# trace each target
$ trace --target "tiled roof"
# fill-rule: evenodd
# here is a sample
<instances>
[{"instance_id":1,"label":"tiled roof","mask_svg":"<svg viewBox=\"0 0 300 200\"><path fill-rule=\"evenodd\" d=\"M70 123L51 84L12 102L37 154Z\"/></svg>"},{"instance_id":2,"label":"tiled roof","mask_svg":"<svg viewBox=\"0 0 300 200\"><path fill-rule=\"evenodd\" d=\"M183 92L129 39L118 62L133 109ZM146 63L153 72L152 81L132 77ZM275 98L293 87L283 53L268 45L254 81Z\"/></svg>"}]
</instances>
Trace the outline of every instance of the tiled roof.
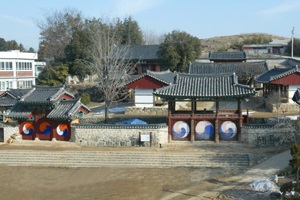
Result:
<instances>
[{"instance_id":1,"label":"tiled roof","mask_svg":"<svg viewBox=\"0 0 300 200\"><path fill-rule=\"evenodd\" d=\"M209 59L212 60L246 60L246 53L243 51L239 52L210 52L209 55Z\"/></svg>"},{"instance_id":2,"label":"tiled roof","mask_svg":"<svg viewBox=\"0 0 300 200\"><path fill-rule=\"evenodd\" d=\"M297 66L295 67L290 67L286 68L274 67L274 68L259 76L256 80L257 82L262 83L267 83L269 82L283 77L294 73L296 72L300 72L298 67Z\"/></svg>"},{"instance_id":3,"label":"tiled roof","mask_svg":"<svg viewBox=\"0 0 300 200\"><path fill-rule=\"evenodd\" d=\"M82 107L90 113L90 109L81 103L80 100L63 100L57 103L57 107L54 107L52 111L47 115L47 118L54 119L62 120L63 119L73 119L78 112L81 107ZM11 111L7 116L8 117L16 119L26 119L30 115L33 110L33 106L28 105L18 102L13 107Z\"/></svg>"},{"instance_id":4,"label":"tiled roof","mask_svg":"<svg viewBox=\"0 0 300 200\"><path fill-rule=\"evenodd\" d=\"M73 119L78 112L80 108L81 107L85 107L83 108L90 112L90 109L81 103L80 100L63 100L58 103L58 104L47 116L47 118L54 119Z\"/></svg>"},{"instance_id":5,"label":"tiled roof","mask_svg":"<svg viewBox=\"0 0 300 200\"><path fill-rule=\"evenodd\" d=\"M175 84L156 90L153 94L161 97L167 99L187 99L210 100L230 98L241 98L254 95L256 90L245 85L238 84L237 77L235 74L221 74L211 75L181 74L177 74Z\"/></svg>"},{"instance_id":6,"label":"tiled roof","mask_svg":"<svg viewBox=\"0 0 300 200\"><path fill-rule=\"evenodd\" d=\"M160 45L131 45L133 46L129 46L128 55L127 53L127 58L133 60L155 60L159 59L158 55L157 54Z\"/></svg>"},{"instance_id":7,"label":"tiled roof","mask_svg":"<svg viewBox=\"0 0 300 200\"><path fill-rule=\"evenodd\" d=\"M164 71L160 72L156 72L147 70L147 72L143 74L139 75L133 75L131 76L129 81L126 85L141 79L144 77L148 76L159 81L164 83L168 85L172 84L174 81L175 74L169 70Z\"/></svg>"},{"instance_id":8,"label":"tiled roof","mask_svg":"<svg viewBox=\"0 0 300 200\"><path fill-rule=\"evenodd\" d=\"M237 76L241 77L242 76L250 73L254 75L260 75L268 71L268 67L265 61L260 61L262 62L242 62L214 63L194 62L189 66L189 73L192 74L212 74L229 73L233 73L235 72Z\"/></svg>"},{"instance_id":9,"label":"tiled roof","mask_svg":"<svg viewBox=\"0 0 300 200\"><path fill-rule=\"evenodd\" d=\"M7 117L9 117L15 119L27 119L27 118L31 113L33 109L29 107L26 105L22 104L19 102L15 104L12 108L10 113L8 113Z\"/></svg>"},{"instance_id":10,"label":"tiled roof","mask_svg":"<svg viewBox=\"0 0 300 200\"><path fill-rule=\"evenodd\" d=\"M5 97L0 97L0 106L2 107L4 107L9 106L7 107L15 105L18 101L17 99L11 98L7 96Z\"/></svg>"},{"instance_id":11,"label":"tiled roof","mask_svg":"<svg viewBox=\"0 0 300 200\"><path fill-rule=\"evenodd\" d=\"M32 89L30 88L26 89L10 89L7 91L6 91L0 95L0 97L1 97L8 94L9 95L15 99L19 99L20 98L26 94Z\"/></svg>"},{"instance_id":12,"label":"tiled roof","mask_svg":"<svg viewBox=\"0 0 300 200\"><path fill-rule=\"evenodd\" d=\"M54 101L61 95L65 93L66 93L72 97L74 96L66 92L63 86L34 86L27 94L22 97L20 101L23 103L30 104L38 104L49 105Z\"/></svg>"},{"instance_id":13,"label":"tiled roof","mask_svg":"<svg viewBox=\"0 0 300 200\"><path fill-rule=\"evenodd\" d=\"M22 96L28 93L31 89L11 89L7 91L6 91L0 95L0 106L11 106L15 105Z\"/></svg>"}]
</instances>

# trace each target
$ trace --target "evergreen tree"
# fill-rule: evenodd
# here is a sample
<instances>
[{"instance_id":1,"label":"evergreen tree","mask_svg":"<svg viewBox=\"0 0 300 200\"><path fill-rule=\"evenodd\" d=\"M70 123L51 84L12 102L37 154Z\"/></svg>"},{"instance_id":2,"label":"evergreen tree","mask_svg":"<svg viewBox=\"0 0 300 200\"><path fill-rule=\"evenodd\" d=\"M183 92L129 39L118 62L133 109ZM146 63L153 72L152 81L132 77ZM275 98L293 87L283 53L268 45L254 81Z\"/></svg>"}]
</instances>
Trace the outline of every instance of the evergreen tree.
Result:
<instances>
[{"instance_id":1,"label":"evergreen tree","mask_svg":"<svg viewBox=\"0 0 300 200\"><path fill-rule=\"evenodd\" d=\"M193 62L195 59L201 55L201 44L200 39L189 34L185 32L179 31L173 31L173 32L166 35L163 43L160 45L160 49L158 53L161 58L163 59L162 68L165 69L170 69L171 71L186 72L187 72L188 64L189 62Z\"/></svg>"},{"instance_id":2,"label":"evergreen tree","mask_svg":"<svg viewBox=\"0 0 300 200\"><path fill-rule=\"evenodd\" d=\"M68 75L68 67L65 65L59 64L61 65L51 66L49 65L45 67L41 73L39 75L38 84L41 85L47 85L52 86L61 85L65 84L67 75Z\"/></svg>"},{"instance_id":3,"label":"evergreen tree","mask_svg":"<svg viewBox=\"0 0 300 200\"><path fill-rule=\"evenodd\" d=\"M300 56L300 39L296 38L294 38L293 45L293 55L296 56ZM287 55L291 56L291 42L292 44L291 40L288 44L286 51Z\"/></svg>"}]
</instances>

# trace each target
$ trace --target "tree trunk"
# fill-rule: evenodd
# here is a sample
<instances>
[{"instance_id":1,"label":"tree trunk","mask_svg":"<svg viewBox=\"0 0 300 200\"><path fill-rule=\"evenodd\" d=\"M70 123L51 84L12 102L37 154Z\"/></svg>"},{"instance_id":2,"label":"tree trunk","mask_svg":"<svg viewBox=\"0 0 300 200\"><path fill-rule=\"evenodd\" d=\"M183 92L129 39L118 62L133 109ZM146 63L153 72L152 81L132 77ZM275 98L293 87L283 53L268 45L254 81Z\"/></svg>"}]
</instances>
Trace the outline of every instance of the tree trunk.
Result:
<instances>
[{"instance_id":1,"label":"tree trunk","mask_svg":"<svg viewBox=\"0 0 300 200\"><path fill-rule=\"evenodd\" d=\"M110 102L109 101L105 101L105 117L104 122L107 123L109 118L109 110Z\"/></svg>"}]
</instances>

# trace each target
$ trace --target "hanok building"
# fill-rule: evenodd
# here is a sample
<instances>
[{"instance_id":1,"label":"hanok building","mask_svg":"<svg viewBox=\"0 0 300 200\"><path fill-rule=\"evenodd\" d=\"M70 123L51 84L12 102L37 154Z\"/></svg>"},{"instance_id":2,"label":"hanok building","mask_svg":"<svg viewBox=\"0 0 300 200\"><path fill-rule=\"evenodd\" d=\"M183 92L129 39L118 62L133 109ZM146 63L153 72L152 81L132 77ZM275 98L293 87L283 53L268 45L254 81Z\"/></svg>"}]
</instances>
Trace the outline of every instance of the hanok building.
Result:
<instances>
[{"instance_id":1,"label":"hanok building","mask_svg":"<svg viewBox=\"0 0 300 200\"><path fill-rule=\"evenodd\" d=\"M5 118L4 117L6 113L10 111L10 110L18 101L22 96L28 93L31 89L10 89L0 94L0 119L6 122Z\"/></svg>"},{"instance_id":2,"label":"hanok building","mask_svg":"<svg viewBox=\"0 0 300 200\"><path fill-rule=\"evenodd\" d=\"M268 71L268 67L266 62L265 61L253 62L221 62L213 63L197 62L198 61L191 63L189 67L189 73L192 74L213 74L230 73L234 73L238 76L239 80L240 83L247 84L253 86L255 77L256 77Z\"/></svg>"},{"instance_id":3,"label":"hanok building","mask_svg":"<svg viewBox=\"0 0 300 200\"><path fill-rule=\"evenodd\" d=\"M128 82L125 87L133 90L132 92L134 96L134 103L136 107L152 107L158 104L162 103L159 97L154 97L153 93L156 89L164 87L169 85L173 83L174 81L175 74L168 70L167 71L159 72L147 71L146 73L139 75L133 75Z\"/></svg>"},{"instance_id":4,"label":"hanok building","mask_svg":"<svg viewBox=\"0 0 300 200\"><path fill-rule=\"evenodd\" d=\"M210 52L209 54L209 58L210 62L218 63L221 62L245 62L246 60L246 53L243 51L239 52Z\"/></svg>"},{"instance_id":5,"label":"hanok building","mask_svg":"<svg viewBox=\"0 0 300 200\"><path fill-rule=\"evenodd\" d=\"M177 74L175 78L175 83L155 91L154 95L162 98L168 102L168 127L169 141L174 140L187 140L191 141L200 140L214 140L215 142L219 142L219 140L240 140L241 129L243 122L241 103L244 99L255 94L255 90L245 85L238 84L238 77L234 74L206 74L202 75L196 74ZM219 103L222 101L234 101L238 104L235 110L228 110L224 111L219 109ZM198 104L202 101L211 101L215 102L215 110L198 110ZM176 104L183 101L190 103L190 107L185 110L181 110Z\"/></svg>"},{"instance_id":6,"label":"hanok building","mask_svg":"<svg viewBox=\"0 0 300 200\"><path fill-rule=\"evenodd\" d=\"M263 96L266 97L274 97L275 94L279 100L279 102L286 103L291 103L295 102L292 99L292 98L295 92L300 86L300 71L297 65L293 67L275 67L272 69L259 76L256 80L256 82L263 84Z\"/></svg>"},{"instance_id":7,"label":"hanok building","mask_svg":"<svg viewBox=\"0 0 300 200\"><path fill-rule=\"evenodd\" d=\"M136 64L136 69L134 74L142 74L147 72L148 71L146 70L159 72L160 70L160 60L161 60L158 55L159 47L161 45L131 45L133 46L129 46L128 52L126 58Z\"/></svg>"},{"instance_id":8,"label":"hanok building","mask_svg":"<svg viewBox=\"0 0 300 200\"><path fill-rule=\"evenodd\" d=\"M78 121L81 117L90 112L89 108L85 106L78 100L74 99L74 96L66 91L63 87L35 86L25 95L23 95L13 107L7 117L17 120L19 124L19 131L23 139L30 140L36 139L45 140L57 139L55 140L69 141L71 134L71 124Z\"/></svg>"}]
</instances>

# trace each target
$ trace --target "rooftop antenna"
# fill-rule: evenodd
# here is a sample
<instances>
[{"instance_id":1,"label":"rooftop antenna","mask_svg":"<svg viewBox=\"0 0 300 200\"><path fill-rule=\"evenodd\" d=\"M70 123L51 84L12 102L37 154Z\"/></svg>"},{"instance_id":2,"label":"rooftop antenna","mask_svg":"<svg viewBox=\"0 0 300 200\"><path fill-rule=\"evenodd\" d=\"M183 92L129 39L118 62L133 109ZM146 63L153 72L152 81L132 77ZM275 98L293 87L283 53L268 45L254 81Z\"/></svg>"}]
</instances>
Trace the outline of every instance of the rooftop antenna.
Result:
<instances>
[{"instance_id":1,"label":"rooftop antenna","mask_svg":"<svg viewBox=\"0 0 300 200\"><path fill-rule=\"evenodd\" d=\"M293 59L293 47L294 33L294 28L293 26L292 32L291 45L291 56Z\"/></svg>"}]
</instances>

